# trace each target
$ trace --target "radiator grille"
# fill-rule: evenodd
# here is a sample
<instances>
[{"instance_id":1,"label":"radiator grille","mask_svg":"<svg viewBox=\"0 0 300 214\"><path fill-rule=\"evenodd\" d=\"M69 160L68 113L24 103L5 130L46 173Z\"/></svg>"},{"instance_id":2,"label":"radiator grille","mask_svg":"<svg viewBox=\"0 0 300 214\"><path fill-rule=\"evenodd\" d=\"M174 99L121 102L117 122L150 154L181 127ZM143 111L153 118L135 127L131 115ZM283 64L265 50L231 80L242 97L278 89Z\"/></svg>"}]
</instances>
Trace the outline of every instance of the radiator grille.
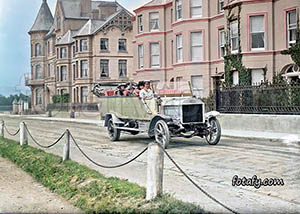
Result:
<instances>
[{"instance_id":1,"label":"radiator grille","mask_svg":"<svg viewBox=\"0 0 300 214\"><path fill-rule=\"evenodd\" d=\"M184 105L182 106L183 110L183 123L203 123L203 105L201 104L197 105Z\"/></svg>"}]
</instances>

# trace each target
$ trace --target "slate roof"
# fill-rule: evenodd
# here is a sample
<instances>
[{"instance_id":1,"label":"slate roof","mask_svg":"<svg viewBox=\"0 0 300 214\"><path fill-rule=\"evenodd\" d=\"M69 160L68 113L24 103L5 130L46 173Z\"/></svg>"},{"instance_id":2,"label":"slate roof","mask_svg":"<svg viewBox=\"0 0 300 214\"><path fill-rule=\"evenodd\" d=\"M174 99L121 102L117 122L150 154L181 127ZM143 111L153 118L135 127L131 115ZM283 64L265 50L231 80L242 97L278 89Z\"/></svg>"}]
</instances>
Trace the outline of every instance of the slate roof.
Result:
<instances>
[{"instance_id":1,"label":"slate roof","mask_svg":"<svg viewBox=\"0 0 300 214\"><path fill-rule=\"evenodd\" d=\"M46 0L43 0L43 2L41 6L37 16L33 25L29 32L29 33L33 32L46 31L48 32L53 24L53 16L48 5Z\"/></svg>"},{"instance_id":2,"label":"slate roof","mask_svg":"<svg viewBox=\"0 0 300 214\"><path fill-rule=\"evenodd\" d=\"M73 37L79 32L77 31L72 31L70 30L58 40L56 41L56 45L63 45L72 44L74 41Z\"/></svg>"},{"instance_id":3,"label":"slate roof","mask_svg":"<svg viewBox=\"0 0 300 214\"><path fill-rule=\"evenodd\" d=\"M64 14L66 18L83 18L85 17L81 17L81 7L80 0L60 0ZM85 18L87 18L86 16Z\"/></svg>"},{"instance_id":4,"label":"slate roof","mask_svg":"<svg viewBox=\"0 0 300 214\"><path fill-rule=\"evenodd\" d=\"M173 0L153 0L148 3L143 6L151 6L165 4L170 2Z\"/></svg>"},{"instance_id":5,"label":"slate roof","mask_svg":"<svg viewBox=\"0 0 300 214\"><path fill-rule=\"evenodd\" d=\"M66 18L81 19L86 19L89 17L82 17L81 14L81 7L80 0L60 0L63 8L64 14ZM121 7L122 8L117 2L113 1L91 1L91 11L93 11L95 9L99 9L98 7L116 6L118 11Z\"/></svg>"},{"instance_id":6,"label":"slate roof","mask_svg":"<svg viewBox=\"0 0 300 214\"><path fill-rule=\"evenodd\" d=\"M61 38L56 41L56 45L65 45L70 44L74 42L74 37L79 36L87 36L95 34L103 29L113 19L122 13L126 13L130 16L133 16L127 9L123 7L115 1L92 1L91 9L94 10L100 7L116 6L117 8L116 12L104 20L95 20L88 17L81 17L81 9L80 0L58 0L62 7L65 18L83 19L87 19L87 22L78 30L70 30L65 33ZM44 38L47 39L55 35L55 30L53 24L53 17L49 8L46 0L43 0L43 2L37 17L33 26L30 32L41 31L46 31L47 33Z\"/></svg>"},{"instance_id":7,"label":"slate roof","mask_svg":"<svg viewBox=\"0 0 300 214\"><path fill-rule=\"evenodd\" d=\"M49 31L45 36L46 39L51 37L52 36L56 35L55 34L54 32L55 30L53 25L52 25Z\"/></svg>"},{"instance_id":8,"label":"slate roof","mask_svg":"<svg viewBox=\"0 0 300 214\"><path fill-rule=\"evenodd\" d=\"M90 19L76 34L75 36L86 36L91 35L99 29L105 22L106 21L100 20L92 20Z\"/></svg>"},{"instance_id":9,"label":"slate roof","mask_svg":"<svg viewBox=\"0 0 300 214\"><path fill-rule=\"evenodd\" d=\"M112 6L119 7L119 4L117 2L111 1L92 1L92 9L97 9L99 7L109 7L107 6L111 7Z\"/></svg>"},{"instance_id":10,"label":"slate roof","mask_svg":"<svg viewBox=\"0 0 300 214\"><path fill-rule=\"evenodd\" d=\"M122 13L126 13L130 16L132 16L133 15L124 8L122 8L122 9L118 11L110 16L105 20L92 20L90 19L74 36L74 37L79 36L86 36L95 34L102 30L105 25L111 21L113 19Z\"/></svg>"}]
</instances>

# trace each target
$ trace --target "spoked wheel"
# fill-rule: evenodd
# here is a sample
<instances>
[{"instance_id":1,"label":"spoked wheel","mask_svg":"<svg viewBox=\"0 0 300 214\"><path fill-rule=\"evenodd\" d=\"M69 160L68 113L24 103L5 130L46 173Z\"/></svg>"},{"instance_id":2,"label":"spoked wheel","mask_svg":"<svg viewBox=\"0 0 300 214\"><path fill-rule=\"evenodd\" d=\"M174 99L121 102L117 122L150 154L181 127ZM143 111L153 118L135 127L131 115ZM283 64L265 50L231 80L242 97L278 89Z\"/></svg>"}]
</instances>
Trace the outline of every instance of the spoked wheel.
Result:
<instances>
[{"instance_id":1,"label":"spoked wheel","mask_svg":"<svg viewBox=\"0 0 300 214\"><path fill-rule=\"evenodd\" d=\"M154 129L155 137L156 142L161 144L165 150L168 147L170 139L170 134L169 129L167 123L163 120L158 120L156 124L155 125Z\"/></svg>"},{"instance_id":2,"label":"spoked wheel","mask_svg":"<svg viewBox=\"0 0 300 214\"><path fill-rule=\"evenodd\" d=\"M115 124L113 123L113 119L111 118L108 123L108 129L107 127L108 133L108 135L111 141L118 141L120 139L120 135L121 131L119 129L115 128Z\"/></svg>"},{"instance_id":3,"label":"spoked wheel","mask_svg":"<svg viewBox=\"0 0 300 214\"><path fill-rule=\"evenodd\" d=\"M219 143L221 136L221 127L219 121L215 118L213 118L209 120L209 123L210 127L208 129L209 133L206 137L206 141L211 145L217 145Z\"/></svg>"}]
</instances>

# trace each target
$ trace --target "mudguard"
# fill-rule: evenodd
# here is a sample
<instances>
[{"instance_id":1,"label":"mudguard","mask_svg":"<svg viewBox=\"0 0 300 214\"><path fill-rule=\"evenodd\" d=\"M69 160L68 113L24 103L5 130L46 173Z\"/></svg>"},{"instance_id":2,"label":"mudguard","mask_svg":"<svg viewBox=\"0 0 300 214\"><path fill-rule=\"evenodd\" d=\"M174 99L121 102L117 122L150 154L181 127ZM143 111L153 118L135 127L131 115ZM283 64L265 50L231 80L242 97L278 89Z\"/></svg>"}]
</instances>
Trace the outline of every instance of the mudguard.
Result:
<instances>
[{"instance_id":1,"label":"mudguard","mask_svg":"<svg viewBox=\"0 0 300 214\"><path fill-rule=\"evenodd\" d=\"M212 111L205 113L205 119L208 120L211 118L216 118L219 114L220 116L220 113L216 111Z\"/></svg>"},{"instance_id":2,"label":"mudguard","mask_svg":"<svg viewBox=\"0 0 300 214\"><path fill-rule=\"evenodd\" d=\"M157 121L163 119L161 120L165 120L168 125L172 120L171 117L164 115L156 115L151 121L149 127L148 135L151 137L154 136L154 128Z\"/></svg>"},{"instance_id":3,"label":"mudguard","mask_svg":"<svg viewBox=\"0 0 300 214\"><path fill-rule=\"evenodd\" d=\"M112 118L113 119L113 123L116 124L124 124L124 122L122 121L117 117L113 114L106 114L105 116L105 120L104 127L107 127L108 125L108 121Z\"/></svg>"}]
</instances>

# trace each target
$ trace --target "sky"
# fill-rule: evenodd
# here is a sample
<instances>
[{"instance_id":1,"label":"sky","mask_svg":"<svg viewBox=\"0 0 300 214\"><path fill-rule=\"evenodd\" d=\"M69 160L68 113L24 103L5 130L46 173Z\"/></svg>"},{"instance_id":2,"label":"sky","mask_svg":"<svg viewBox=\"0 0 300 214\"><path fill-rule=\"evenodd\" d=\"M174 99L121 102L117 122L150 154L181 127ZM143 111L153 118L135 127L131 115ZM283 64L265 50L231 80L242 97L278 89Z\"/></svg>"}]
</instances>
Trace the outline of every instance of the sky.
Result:
<instances>
[{"instance_id":1,"label":"sky","mask_svg":"<svg viewBox=\"0 0 300 214\"><path fill-rule=\"evenodd\" d=\"M30 89L24 86L24 74L30 74L30 39L28 32L33 24L43 0L0 0L0 95L7 96L11 94L18 94L21 92L27 95L30 95ZM133 10L146 3L151 0L118 0L119 3L132 12ZM57 0L47 0L49 6L53 15Z\"/></svg>"}]
</instances>

